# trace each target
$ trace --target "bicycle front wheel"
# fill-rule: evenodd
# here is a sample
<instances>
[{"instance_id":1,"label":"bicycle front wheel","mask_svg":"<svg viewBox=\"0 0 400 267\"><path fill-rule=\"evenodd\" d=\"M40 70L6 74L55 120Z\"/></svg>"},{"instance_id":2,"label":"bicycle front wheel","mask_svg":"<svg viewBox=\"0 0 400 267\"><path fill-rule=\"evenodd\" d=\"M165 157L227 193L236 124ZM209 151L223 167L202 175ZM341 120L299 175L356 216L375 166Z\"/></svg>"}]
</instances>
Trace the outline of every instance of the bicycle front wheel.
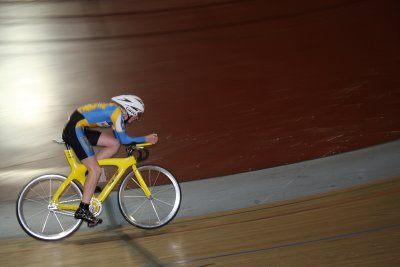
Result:
<instances>
[{"instance_id":1,"label":"bicycle front wheel","mask_svg":"<svg viewBox=\"0 0 400 267\"><path fill-rule=\"evenodd\" d=\"M139 183L133 172L130 172L124 179L120 186L118 196L119 206L122 214L128 222L135 226L146 229L154 229L165 225L171 221L176 215L179 209L181 202L181 190L179 184L173 175L168 171L160 166L152 165L145 165L138 168L151 193L150 197L146 196L141 188Z\"/></svg>"},{"instance_id":2,"label":"bicycle front wheel","mask_svg":"<svg viewBox=\"0 0 400 267\"><path fill-rule=\"evenodd\" d=\"M66 176L52 174L38 177L29 182L22 190L17 200L16 212L19 223L25 232L31 236L43 240L59 240L71 234L78 229L83 220L78 220L74 218L74 211L58 209L57 205L51 204L51 200L55 192L66 179ZM82 196L82 191L75 182L71 181L59 198L59 203L72 204L79 206Z\"/></svg>"}]
</instances>

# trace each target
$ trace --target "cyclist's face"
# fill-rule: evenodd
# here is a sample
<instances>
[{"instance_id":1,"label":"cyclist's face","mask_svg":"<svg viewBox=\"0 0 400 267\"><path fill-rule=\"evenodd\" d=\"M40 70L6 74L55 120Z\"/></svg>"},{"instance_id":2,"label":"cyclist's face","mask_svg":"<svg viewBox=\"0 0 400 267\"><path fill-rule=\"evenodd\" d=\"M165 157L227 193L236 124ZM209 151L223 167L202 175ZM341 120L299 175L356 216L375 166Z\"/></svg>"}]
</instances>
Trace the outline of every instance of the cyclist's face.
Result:
<instances>
[{"instance_id":1,"label":"cyclist's face","mask_svg":"<svg viewBox=\"0 0 400 267\"><path fill-rule=\"evenodd\" d=\"M129 124L136 120L140 119L139 118L138 116L133 116L129 117L129 119L128 118L128 115L127 118L125 118L129 120L126 121L128 124Z\"/></svg>"},{"instance_id":2,"label":"cyclist's face","mask_svg":"<svg viewBox=\"0 0 400 267\"><path fill-rule=\"evenodd\" d=\"M129 124L136 120L140 119L140 115L142 114L140 114L137 116L129 116L125 110L123 108L122 110L124 121L124 122Z\"/></svg>"}]
</instances>

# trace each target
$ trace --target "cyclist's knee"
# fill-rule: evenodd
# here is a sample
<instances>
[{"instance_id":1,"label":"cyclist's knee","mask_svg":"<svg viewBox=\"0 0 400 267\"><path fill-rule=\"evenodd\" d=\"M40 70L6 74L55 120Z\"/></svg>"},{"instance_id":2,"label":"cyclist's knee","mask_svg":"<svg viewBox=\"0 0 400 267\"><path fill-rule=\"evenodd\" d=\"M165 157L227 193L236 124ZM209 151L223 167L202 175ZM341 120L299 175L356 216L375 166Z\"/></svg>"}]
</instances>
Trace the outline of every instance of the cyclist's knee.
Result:
<instances>
[{"instance_id":1,"label":"cyclist's knee","mask_svg":"<svg viewBox=\"0 0 400 267\"><path fill-rule=\"evenodd\" d=\"M110 148L114 150L116 152L118 151L120 147L120 143L117 139L113 139L110 143Z\"/></svg>"},{"instance_id":2,"label":"cyclist's knee","mask_svg":"<svg viewBox=\"0 0 400 267\"><path fill-rule=\"evenodd\" d=\"M90 175L90 174L95 176L96 177L100 177L101 173L101 169L99 165L95 166L97 165L92 165L94 166L89 166L88 169L88 175Z\"/></svg>"},{"instance_id":3,"label":"cyclist's knee","mask_svg":"<svg viewBox=\"0 0 400 267\"><path fill-rule=\"evenodd\" d=\"M100 157L102 158L106 157L110 157L116 154L118 151L120 147L120 142L115 138L104 133L102 133L98 141L97 145L104 147L106 151L107 151L105 155L100 155L105 157Z\"/></svg>"},{"instance_id":4,"label":"cyclist's knee","mask_svg":"<svg viewBox=\"0 0 400 267\"><path fill-rule=\"evenodd\" d=\"M104 132L102 132L97 142L98 147L99 146L102 146L111 148L115 148L115 147L119 148L120 144L118 140L114 137L109 135Z\"/></svg>"},{"instance_id":5,"label":"cyclist's knee","mask_svg":"<svg viewBox=\"0 0 400 267\"><path fill-rule=\"evenodd\" d=\"M90 157L83 160L82 161L83 164L87 167L88 173L96 176L100 176L101 172L101 168L98 163L96 159L96 157Z\"/></svg>"}]
</instances>

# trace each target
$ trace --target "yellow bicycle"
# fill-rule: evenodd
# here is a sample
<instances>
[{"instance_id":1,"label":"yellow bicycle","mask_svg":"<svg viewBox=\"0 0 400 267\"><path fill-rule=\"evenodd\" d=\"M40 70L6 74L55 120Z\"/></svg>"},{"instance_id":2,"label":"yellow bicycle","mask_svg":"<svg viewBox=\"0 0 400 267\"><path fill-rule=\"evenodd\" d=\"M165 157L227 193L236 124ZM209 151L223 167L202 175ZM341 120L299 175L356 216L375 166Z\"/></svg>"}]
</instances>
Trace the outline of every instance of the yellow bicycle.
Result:
<instances>
[{"instance_id":1,"label":"yellow bicycle","mask_svg":"<svg viewBox=\"0 0 400 267\"><path fill-rule=\"evenodd\" d=\"M115 173L97 196L92 198L90 209L96 217L102 212L102 204L122 179L118 191L118 205L123 216L132 225L146 229L153 229L166 225L177 215L181 202L181 191L179 183L169 171L160 166L154 165L145 165L137 167L137 161L148 157L148 151L145 147L152 144L146 143L126 146L127 158L114 158L99 160L99 166L113 166L117 168ZM82 187L85 182L85 175L87 168L82 164L78 162L72 149L67 144L64 153L72 171L67 177L59 174L49 174L40 176L32 180L24 186L17 200L16 210L18 221L25 232L31 236L41 240L58 240L69 236L79 228L83 220L74 219L74 212L78 207L82 197ZM124 173L129 169L130 171L125 177Z\"/></svg>"}]
</instances>

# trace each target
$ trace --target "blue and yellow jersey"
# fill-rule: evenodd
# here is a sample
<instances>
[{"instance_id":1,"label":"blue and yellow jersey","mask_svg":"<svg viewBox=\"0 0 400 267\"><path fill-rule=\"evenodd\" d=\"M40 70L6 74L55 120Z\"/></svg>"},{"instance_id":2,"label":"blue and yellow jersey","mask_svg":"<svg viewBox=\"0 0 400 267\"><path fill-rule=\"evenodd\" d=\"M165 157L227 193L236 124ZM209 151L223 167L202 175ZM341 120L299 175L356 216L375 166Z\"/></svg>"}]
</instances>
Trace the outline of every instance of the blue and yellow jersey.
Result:
<instances>
[{"instance_id":1,"label":"blue and yellow jersey","mask_svg":"<svg viewBox=\"0 0 400 267\"><path fill-rule=\"evenodd\" d=\"M125 130L124 125L123 115L121 109L117 104L111 103L94 103L92 104L88 104L80 107L76 110L83 115L85 119L80 121L75 127L87 127L91 128L106 127L112 127L115 135L121 144L128 144L133 142L140 143L145 143L145 137L132 137L128 136Z\"/></svg>"}]
</instances>

